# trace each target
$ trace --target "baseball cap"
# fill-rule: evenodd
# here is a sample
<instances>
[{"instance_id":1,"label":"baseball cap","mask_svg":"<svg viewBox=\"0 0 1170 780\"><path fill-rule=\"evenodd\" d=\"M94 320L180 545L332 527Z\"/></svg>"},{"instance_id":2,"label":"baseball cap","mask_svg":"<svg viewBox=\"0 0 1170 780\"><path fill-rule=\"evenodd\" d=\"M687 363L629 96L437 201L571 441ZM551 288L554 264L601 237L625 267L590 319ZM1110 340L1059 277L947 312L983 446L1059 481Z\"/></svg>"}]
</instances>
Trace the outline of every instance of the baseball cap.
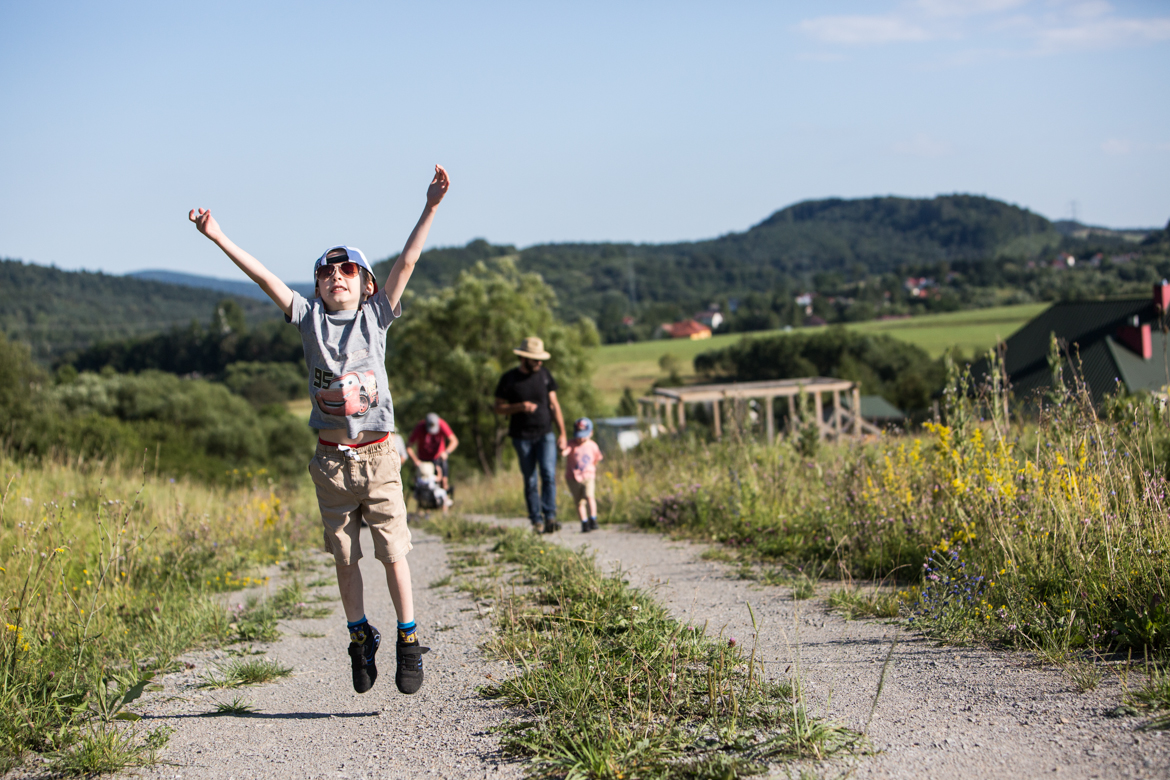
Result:
<instances>
[{"instance_id":1,"label":"baseball cap","mask_svg":"<svg viewBox=\"0 0 1170 780\"><path fill-rule=\"evenodd\" d=\"M315 278L317 269L325 264L349 261L358 265L369 273L374 285L374 293L378 291L378 284L372 267L361 250L354 247L339 245L327 249L316 261L313 268L313 278ZM345 257L339 256L329 259L328 255L336 250L345 250Z\"/></svg>"},{"instance_id":2,"label":"baseball cap","mask_svg":"<svg viewBox=\"0 0 1170 780\"><path fill-rule=\"evenodd\" d=\"M435 413L428 413L425 418L426 422L426 429L428 433L433 434L438 433L440 429L440 417Z\"/></svg>"},{"instance_id":3,"label":"baseball cap","mask_svg":"<svg viewBox=\"0 0 1170 780\"><path fill-rule=\"evenodd\" d=\"M593 422L588 418L585 417L577 419L574 425L575 432L573 437L583 439L592 435L593 431Z\"/></svg>"}]
</instances>

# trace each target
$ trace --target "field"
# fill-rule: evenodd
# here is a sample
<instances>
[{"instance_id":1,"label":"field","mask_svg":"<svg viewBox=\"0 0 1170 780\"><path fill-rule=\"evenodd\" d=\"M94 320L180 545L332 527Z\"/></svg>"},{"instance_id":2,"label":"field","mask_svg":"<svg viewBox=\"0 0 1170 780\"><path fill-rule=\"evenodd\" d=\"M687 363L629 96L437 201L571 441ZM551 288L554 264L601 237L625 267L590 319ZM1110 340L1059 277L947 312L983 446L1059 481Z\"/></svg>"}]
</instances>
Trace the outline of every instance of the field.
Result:
<instances>
[{"instance_id":1,"label":"field","mask_svg":"<svg viewBox=\"0 0 1170 780\"><path fill-rule=\"evenodd\" d=\"M846 325L856 332L887 334L922 347L934 358L952 347L957 347L967 356L993 346L997 340L1006 338L1045 309L1049 304L1027 304L923 316L900 320L872 321ZM664 375L658 364L661 355L672 354L681 360L680 374L686 380L694 379L693 358L702 352L731 345L743 338L758 338L784 334L783 329L742 334L723 334L702 341L662 340L603 346L596 350L594 357L597 368L594 383L606 405L615 406L624 389L629 386L636 396L648 390L654 381Z\"/></svg>"}]
</instances>

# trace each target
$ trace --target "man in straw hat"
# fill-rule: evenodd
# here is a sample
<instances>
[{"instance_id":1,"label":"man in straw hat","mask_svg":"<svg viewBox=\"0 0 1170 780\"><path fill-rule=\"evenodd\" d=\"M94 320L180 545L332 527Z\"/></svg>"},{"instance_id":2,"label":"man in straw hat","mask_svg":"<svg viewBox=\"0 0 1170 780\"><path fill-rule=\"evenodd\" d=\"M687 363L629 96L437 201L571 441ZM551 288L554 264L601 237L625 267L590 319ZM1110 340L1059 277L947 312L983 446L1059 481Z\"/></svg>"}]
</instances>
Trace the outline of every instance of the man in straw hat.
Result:
<instances>
[{"instance_id":1,"label":"man in straw hat","mask_svg":"<svg viewBox=\"0 0 1170 780\"><path fill-rule=\"evenodd\" d=\"M558 452L567 446L567 436L561 408L556 395L557 383L543 363L551 357L539 337L527 337L513 352L520 357L520 366L507 372L500 379L496 389L494 410L496 414L511 416L508 434L513 441L525 483L525 497L530 521L536 532L553 533L560 527L556 519L556 465ZM560 435L555 437L551 428L554 420ZM537 470L539 466L540 481L538 491Z\"/></svg>"}]
</instances>

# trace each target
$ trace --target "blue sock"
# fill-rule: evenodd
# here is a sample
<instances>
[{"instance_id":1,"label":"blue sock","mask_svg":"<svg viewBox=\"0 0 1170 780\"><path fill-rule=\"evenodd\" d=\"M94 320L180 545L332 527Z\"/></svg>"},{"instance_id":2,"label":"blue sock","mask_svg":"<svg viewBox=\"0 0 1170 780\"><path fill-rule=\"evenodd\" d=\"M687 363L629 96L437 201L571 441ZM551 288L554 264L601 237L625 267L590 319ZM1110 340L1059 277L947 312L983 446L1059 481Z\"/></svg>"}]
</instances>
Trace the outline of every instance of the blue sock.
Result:
<instances>
[{"instance_id":1,"label":"blue sock","mask_svg":"<svg viewBox=\"0 0 1170 780\"><path fill-rule=\"evenodd\" d=\"M358 621L347 621L347 628L351 630L363 624L363 623L367 623L367 619L364 614Z\"/></svg>"},{"instance_id":2,"label":"blue sock","mask_svg":"<svg viewBox=\"0 0 1170 780\"><path fill-rule=\"evenodd\" d=\"M397 622L399 640L405 642L413 642L417 641L415 637L416 633L416 622L412 620L410 623Z\"/></svg>"}]
</instances>

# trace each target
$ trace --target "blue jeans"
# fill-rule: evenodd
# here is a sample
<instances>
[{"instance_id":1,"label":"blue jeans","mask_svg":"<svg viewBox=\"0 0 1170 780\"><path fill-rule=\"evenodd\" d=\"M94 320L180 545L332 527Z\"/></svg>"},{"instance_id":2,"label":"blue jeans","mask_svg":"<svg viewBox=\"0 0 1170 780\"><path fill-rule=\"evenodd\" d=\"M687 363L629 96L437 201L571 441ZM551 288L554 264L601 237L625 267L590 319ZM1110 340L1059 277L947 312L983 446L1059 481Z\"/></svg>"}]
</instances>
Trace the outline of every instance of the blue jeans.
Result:
<instances>
[{"instance_id":1,"label":"blue jeans","mask_svg":"<svg viewBox=\"0 0 1170 780\"><path fill-rule=\"evenodd\" d=\"M538 440L513 439L513 444L517 454L525 485L525 497L530 522L534 524L541 522L542 510L544 521L556 521L556 482L557 442L555 434L550 431ZM540 489L538 490L537 470L539 466Z\"/></svg>"}]
</instances>

